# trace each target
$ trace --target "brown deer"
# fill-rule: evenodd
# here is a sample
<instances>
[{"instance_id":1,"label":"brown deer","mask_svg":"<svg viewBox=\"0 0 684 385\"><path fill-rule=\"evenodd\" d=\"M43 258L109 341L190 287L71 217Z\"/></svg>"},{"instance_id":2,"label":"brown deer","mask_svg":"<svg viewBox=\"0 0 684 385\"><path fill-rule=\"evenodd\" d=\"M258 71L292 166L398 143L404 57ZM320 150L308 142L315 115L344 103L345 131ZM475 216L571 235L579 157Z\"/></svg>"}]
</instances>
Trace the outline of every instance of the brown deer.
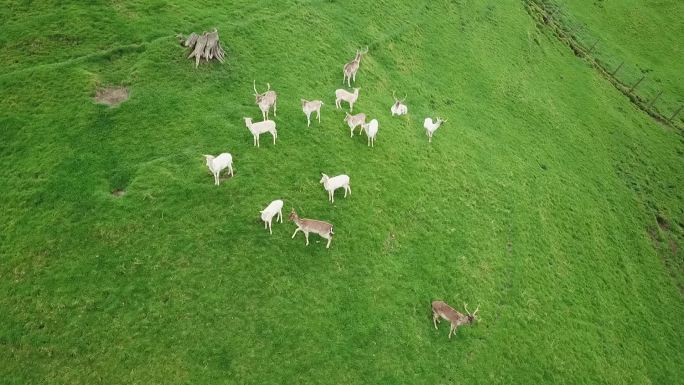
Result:
<instances>
[{"instance_id":1,"label":"brown deer","mask_svg":"<svg viewBox=\"0 0 684 385\"><path fill-rule=\"evenodd\" d=\"M467 309L467 304L464 303L464 309L468 315L465 315L455 310L443 301L432 301L433 322L436 330L437 328L438 330L437 323L441 321L440 318L444 319L450 322L450 327L449 338L450 340L453 333L454 335L458 326L466 324L471 324L476 320L475 316L479 309L479 304L472 315Z\"/></svg>"},{"instance_id":2,"label":"brown deer","mask_svg":"<svg viewBox=\"0 0 684 385\"><path fill-rule=\"evenodd\" d=\"M351 83L352 79L355 83L355 77L359 67L361 59L364 54L368 53L368 47L366 47L365 51L356 50L356 54L354 59L350 62L344 65L343 70L344 77L343 82L347 81L348 87L351 87Z\"/></svg>"},{"instance_id":3,"label":"brown deer","mask_svg":"<svg viewBox=\"0 0 684 385\"><path fill-rule=\"evenodd\" d=\"M333 234L333 225L323 221L308 219L300 219L293 207L293 209L289 215L289 219L297 225L297 228L293 234L292 238L294 238L298 231L302 231L304 233L306 241L306 245L309 245L309 241L308 236L310 232L320 235L322 238L327 239L327 243L326 248L329 248Z\"/></svg>"},{"instance_id":4,"label":"brown deer","mask_svg":"<svg viewBox=\"0 0 684 385\"><path fill-rule=\"evenodd\" d=\"M270 83L266 83L268 88L266 92L260 94L257 90L254 81L253 86L254 90L255 102L259 107L262 113L262 120L266 121L269 117L269 111L272 106L273 108L274 116L277 116L276 111L277 95L275 91L270 90Z\"/></svg>"}]
</instances>

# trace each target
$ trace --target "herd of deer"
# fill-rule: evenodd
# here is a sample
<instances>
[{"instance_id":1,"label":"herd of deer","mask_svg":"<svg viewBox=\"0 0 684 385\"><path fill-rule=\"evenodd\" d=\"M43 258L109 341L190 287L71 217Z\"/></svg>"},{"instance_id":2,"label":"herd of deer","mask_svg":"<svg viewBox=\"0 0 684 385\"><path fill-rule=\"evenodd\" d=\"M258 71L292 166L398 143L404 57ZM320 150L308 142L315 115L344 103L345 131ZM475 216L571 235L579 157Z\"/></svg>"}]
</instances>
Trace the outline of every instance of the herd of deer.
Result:
<instances>
[{"instance_id":1,"label":"herd of deer","mask_svg":"<svg viewBox=\"0 0 684 385\"><path fill-rule=\"evenodd\" d=\"M271 133L274 145L277 138L276 122L269 119L270 112L273 108L273 116L276 117L277 95L268 82L266 92L258 93L255 80L253 84L255 100L262 114L262 122L256 122L250 117L244 117L245 124L253 136L253 146L260 147L259 138L262 133ZM366 122L366 114L360 113L352 115L353 107L359 96L360 88L354 88L352 92L339 88L335 92L335 108L342 108L342 103L346 102L349 106L350 111L345 113L344 121L350 129L352 138L356 127L360 127L359 134L364 131L368 138L368 146L374 147L375 140L379 126L377 118ZM454 334L458 326L473 323L480 306L471 314L463 304L467 315L460 313L442 301L432 301L433 322L436 329L441 318L451 323L449 338ZM288 218L297 226L292 238L300 231L304 234L306 245L309 245L309 233L315 233L327 241L326 248L330 247L333 235L333 225L324 221L300 218L293 208ZM232 156L228 153L223 153L217 156L205 155L206 165L213 174L215 184L219 185L220 180L219 176L222 170L228 169L229 174L233 176ZM344 188L344 197L351 194L350 179L348 175L339 175L331 177L323 173L320 182L328 193L329 201L334 204L334 191L340 188ZM271 202L260 214L265 227L272 235L272 221L274 217L282 223L283 200L278 199ZM364 50L357 50L354 59L343 66L343 85L346 81L348 88L354 82L359 69L362 56L368 52L368 47ZM307 119L307 128L311 123L311 115L314 111L320 124L320 111L324 103L320 100L301 100L302 109ZM408 108L405 103L406 97L398 99L393 91L394 104L390 108L392 116L401 116L408 114ZM423 122L430 143L434 133L446 119L437 118L434 120L428 117Z\"/></svg>"}]
</instances>

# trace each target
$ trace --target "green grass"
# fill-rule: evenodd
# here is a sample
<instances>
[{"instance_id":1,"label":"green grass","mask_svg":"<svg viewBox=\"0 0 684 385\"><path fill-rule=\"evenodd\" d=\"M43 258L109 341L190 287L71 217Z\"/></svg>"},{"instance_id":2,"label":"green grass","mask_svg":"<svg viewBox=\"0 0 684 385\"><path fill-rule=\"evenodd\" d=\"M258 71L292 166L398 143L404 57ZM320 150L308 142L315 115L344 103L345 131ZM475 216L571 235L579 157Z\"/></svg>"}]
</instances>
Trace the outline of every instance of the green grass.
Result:
<instances>
[{"instance_id":1,"label":"green grass","mask_svg":"<svg viewBox=\"0 0 684 385\"><path fill-rule=\"evenodd\" d=\"M595 50L595 56L610 70L618 69L620 63L625 62L616 75L624 84L633 85L643 76L647 78L637 86L637 92L644 100L651 101L662 91L663 93L654 104L655 108L668 118L684 103L684 76L681 70L681 59L684 55L684 50L680 38L684 33L684 25L681 21L681 16L684 12L684 1L666 1L656 2L643 0L604 1L600 0L563 0L556 2L561 5L562 13L579 38L589 47L598 40ZM684 122L684 116L678 115L677 121Z\"/></svg>"},{"instance_id":2,"label":"green grass","mask_svg":"<svg viewBox=\"0 0 684 385\"><path fill-rule=\"evenodd\" d=\"M655 123L550 34L538 29L520 2L480 1L373 2L291 1L189 2L10 2L1 33L0 174L4 192L0 209L0 384L389 384L532 383L672 384L684 378L683 273L684 201L684 140L679 133ZM362 45L371 47L356 80L362 91L356 109L381 121L375 149L367 148L365 138L349 138L342 111L334 111L333 90L341 85L342 66ZM277 197L304 216L332 221L336 235L329 251L314 237L307 248L301 235L292 241L293 224L274 224L272 237L263 228L258 211ZM279 141L274 147L266 136L257 150L241 118L259 114L250 93L253 78L278 90ZM173 35L203 30L218 27L230 61L194 69ZM429 303L440 298L460 309L463 302L481 306L481 323L459 329L451 341L445 323L435 332L430 319ZM227 151L234 155L236 176L215 187L200 155ZM318 182L321 172L350 174L354 194L331 205ZM90 102L97 84L125 84L131 87L131 99L113 110ZM323 98L322 124L307 128L298 104L300 98ZM389 115L392 91L408 93L409 117L392 119ZM421 120L430 114L449 118L428 145ZM116 187L127 190L123 198L109 195ZM681 51L671 51L673 64L682 60Z\"/></svg>"}]
</instances>

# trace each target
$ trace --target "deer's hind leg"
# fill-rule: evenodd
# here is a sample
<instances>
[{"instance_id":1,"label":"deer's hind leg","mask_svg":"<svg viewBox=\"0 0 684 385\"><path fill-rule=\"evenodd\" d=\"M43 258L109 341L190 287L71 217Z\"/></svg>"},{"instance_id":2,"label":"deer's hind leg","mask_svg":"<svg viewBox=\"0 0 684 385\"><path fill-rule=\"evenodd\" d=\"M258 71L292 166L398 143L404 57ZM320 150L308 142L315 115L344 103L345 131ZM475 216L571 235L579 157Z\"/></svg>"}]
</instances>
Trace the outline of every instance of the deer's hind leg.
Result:
<instances>
[{"instance_id":1,"label":"deer's hind leg","mask_svg":"<svg viewBox=\"0 0 684 385\"><path fill-rule=\"evenodd\" d=\"M440 323L439 315L435 312L433 310L433 323L436 330L438 329L437 324L439 321Z\"/></svg>"},{"instance_id":2,"label":"deer's hind leg","mask_svg":"<svg viewBox=\"0 0 684 385\"><path fill-rule=\"evenodd\" d=\"M456 326L452 324L450 328L449 339L451 339L452 335L455 334L456 328L457 328Z\"/></svg>"}]
</instances>

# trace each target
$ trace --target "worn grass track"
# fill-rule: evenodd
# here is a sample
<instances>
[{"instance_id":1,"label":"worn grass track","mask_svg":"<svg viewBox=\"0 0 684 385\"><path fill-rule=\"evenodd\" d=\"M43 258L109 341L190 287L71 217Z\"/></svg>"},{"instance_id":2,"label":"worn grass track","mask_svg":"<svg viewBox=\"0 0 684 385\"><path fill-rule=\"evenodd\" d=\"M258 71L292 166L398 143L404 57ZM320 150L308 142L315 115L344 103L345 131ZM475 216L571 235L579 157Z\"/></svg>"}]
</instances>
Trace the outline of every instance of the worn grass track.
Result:
<instances>
[{"instance_id":1,"label":"worn grass track","mask_svg":"<svg viewBox=\"0 0 684 385\"><path fill-rule=\"evenodd\" d=\"M227 384L673 383L684 376L682 237L684 229L684 139L646 116L530 18L520 2L477 1L377 2L282 1L196 2L132 1L128 2L6 3L10 15L1 31L0 175L4 193L0 205L0 383ZM341 111L335 111L333 92L342 82L342 66L359 46L371 47L357 78L362 93L355 108L379 119L380 129L374 150L367 147L365 138L350 138ZM277 197L307 216L332 221L336 235L329 251L318 241L305 248L302 236L290 240L293 224L274 224L272 237L262 228L258 211ZM250 89L253 78L279 91L277 145L265 139L257 150L241 118L259 114ZM173 37L178 32L196 31L218 27L228 58L226 65L205 65L195 70ZM438 297L458 307L481 304L482 322L460 329L450 342L446 325L433 330L428 303ZM236 176L215 187L200 155L225 151L234 154ZM318 181L321 172L351 175L353 196L330 205ZM98 84L125 84L132 98L113 110L90 102ZM307 129L299 98L323 98L322 122ZM437 114L449 118L429 146L422 128L422 118ZM390 119L391 91L408 94L409 117ZM115 188L127 191L123 198L110 195Z\"/></svg>"}]
</instances>

